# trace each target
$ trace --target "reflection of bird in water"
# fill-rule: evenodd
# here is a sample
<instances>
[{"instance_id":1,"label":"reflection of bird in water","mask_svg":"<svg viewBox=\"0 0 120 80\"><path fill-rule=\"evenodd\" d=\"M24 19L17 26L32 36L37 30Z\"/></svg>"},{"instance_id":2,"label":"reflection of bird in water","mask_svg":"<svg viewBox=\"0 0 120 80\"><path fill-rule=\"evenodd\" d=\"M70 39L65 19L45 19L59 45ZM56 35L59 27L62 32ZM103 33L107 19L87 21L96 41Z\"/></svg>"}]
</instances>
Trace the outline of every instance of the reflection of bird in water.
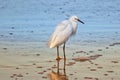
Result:
<instances>
[{"instance_id":1,"label":"reflection of bird in water","mask_svg":"<svg viewBox=\"0 0 120 80\"><path fill-rule=\"evenodd\" d=\"M59 56L59 46L63 44L64 44L63 47L64 59L66 59L65 52L65 44L68 39L73 35L76 33L77 27L77 23L78 21L82 23L83 24L85 23L80 20L79 19L77 16L73 16L71 17L67 20L63 21L59 24L57 26L49 41L48 43L50 48L54 48L57 47L57 58L55 59L60 60L61 58Z\"/></svg>"},{"instance_id":2,"label":"reflection of bird in water","mask_svg":"<svg viewBox=\"0 0 120 80\"><path fill-rule=\"evenodd\" d=\"M68 80L68 77L66 75L55 73L57 72L52 71L50 74L50 80Z\"/></svg>"},{"instance_id":3,"label":"reflection of bird in water","mask_svg":"<svg viewBox=\"0 0 120 80\"><path fill-rule=\"evenodd\" d=\"M52 71L52 72L49 73L49 76L50 80L68 80L68 76L66 74L65 63L66 65L66 60L64 60L64 64L63 73L64 71L63 75L61 72L60 74L59 65L60 60L57 60L57 72Z\"/></svg>"}]
</instances>

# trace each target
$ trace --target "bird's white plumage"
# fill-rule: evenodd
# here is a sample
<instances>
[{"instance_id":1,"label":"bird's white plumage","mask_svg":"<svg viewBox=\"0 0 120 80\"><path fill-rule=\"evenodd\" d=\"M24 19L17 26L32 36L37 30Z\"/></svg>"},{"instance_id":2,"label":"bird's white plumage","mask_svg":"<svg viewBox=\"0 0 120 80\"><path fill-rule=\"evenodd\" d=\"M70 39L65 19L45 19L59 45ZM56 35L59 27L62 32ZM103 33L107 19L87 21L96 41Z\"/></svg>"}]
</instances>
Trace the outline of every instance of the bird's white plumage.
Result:
<instances>
[{"instance_id":1,"label":"bird's white plumage","mask_svg":"<svg viewBox=\"0 0 120 80\"><path fill-rule=\"evenodd\" d=\"M59 24L58 25L55 30L51 37L50 42L49 40L49 44L50 48L57 47L55 46L60 45L66 41L67 41L70 36L71 36L72 32L72 27L69 21L67 20L64 21Z\"/></svg>"},{"instance_id":2,"label":"bird's white plumage","mask_svg":"<svg viewBox=\"0 0 120 80\"><path fill-rule=\"evenodd\" d=\"M70 36L74 35L76 33L77 25L77 20L75 20L75 18L78 19L77 16L73 16L71 17L70 18L70 19L63 21L57 25L57 26L50 39L48 43L50 48L53 48L62 44L68 40Z\"/></svg>"}]
</instances>

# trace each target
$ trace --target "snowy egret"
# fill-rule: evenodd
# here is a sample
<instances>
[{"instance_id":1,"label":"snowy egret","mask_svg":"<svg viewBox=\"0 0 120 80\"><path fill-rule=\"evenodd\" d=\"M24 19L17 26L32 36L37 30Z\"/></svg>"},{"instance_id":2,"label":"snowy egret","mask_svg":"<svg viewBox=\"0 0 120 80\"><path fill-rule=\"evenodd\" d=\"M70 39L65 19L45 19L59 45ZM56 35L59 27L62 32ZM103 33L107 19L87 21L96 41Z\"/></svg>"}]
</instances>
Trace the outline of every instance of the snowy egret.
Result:
<instances>
[{"instance_id":1,"label":"snowy egret","mask_svg":"<svg viewBox=\"0 0 120 80\"><path fill-rule=\"evenodd\" d=\"M78 21L82 23L83 24L85 23L83 22L76 16L72 16L67 20L65 20L58 24L55 30L50 38L50 40L48 42L49 47L52 48L53 48L57 47L57 58L55 59L60 60L61 58L59 56L59 46L63 44L63 47L64 59L66 59L65 50L65 44L66 42L69 38L70 37L73 35L75 35L77 28L77 23Z\"/></svg>"}]
</instances>

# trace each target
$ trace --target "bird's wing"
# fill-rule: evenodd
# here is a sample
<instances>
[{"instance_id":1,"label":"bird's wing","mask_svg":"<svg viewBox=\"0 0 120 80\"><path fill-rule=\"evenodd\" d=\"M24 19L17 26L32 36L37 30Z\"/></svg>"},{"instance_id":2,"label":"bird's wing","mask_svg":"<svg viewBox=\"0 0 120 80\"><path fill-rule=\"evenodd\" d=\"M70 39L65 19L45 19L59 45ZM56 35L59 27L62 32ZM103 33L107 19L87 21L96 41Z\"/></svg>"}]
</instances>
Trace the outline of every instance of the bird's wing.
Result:
<instances>
[{"instance_id":1,"label":"bird's wing","mask_svg":"<svg viewBox=\"0 0 120 80\"><path fill-rule=\"evenodd\" d=\"M50 46L52 42L57 38L55 37L59 34L58 33L64 30L68 22L68 20L64 20L66 21L63 21L57 25L57 26L53 33L48 42L49 47Z\"/></svg>"},{"instance_id":2,"label":"bird's wing","mask_svg":"<svg viewBox=\"0 0 120 80\"><path fill-rule=\"evenodd\" d=\"M64 20L66 21L63 21L57 25L57 26L53 34L56 33L58 33L64 30L70 22L68 20Z\"/></svg>"},{"instance_id":3,"label":"bird's wing","mask_svg":"<svg viewBox=\"0 0 120 80\"><path fill-rule=\"evenodd\" d=\"M67 20L64 21L59 24L58 25L56 28L49 41L49 46L55 47L56 45L60 45L66 41L67 41L70 36L72 33L72 27L71 23Z\"/></svg>"}]
</instances>

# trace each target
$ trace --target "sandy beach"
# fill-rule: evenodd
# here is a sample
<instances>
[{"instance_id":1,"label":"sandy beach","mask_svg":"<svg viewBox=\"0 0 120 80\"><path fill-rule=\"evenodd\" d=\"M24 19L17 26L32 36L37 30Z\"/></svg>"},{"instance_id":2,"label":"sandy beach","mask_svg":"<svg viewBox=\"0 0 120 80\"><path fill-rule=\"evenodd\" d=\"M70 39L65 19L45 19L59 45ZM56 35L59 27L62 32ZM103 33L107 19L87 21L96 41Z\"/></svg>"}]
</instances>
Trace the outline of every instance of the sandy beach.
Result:
<instances>
[{"instance_id":1,"label":"sandy beach","mask_svg":"<svg viewBox=\"0 0 120 80\"><path fill-rule=\"evenodd\" d=\"M96 0L61 0L61 2L57 1L41 0L28 0L30 1L22 0L15 0L17 1L9 0L0 0L0 80L120 80L120 22L120 0L108 0L110 1L104 0L100 1ZM62 59L59 61L56 60L56 49L50 49L47 44L48 40L56 25L61 21L67 18L72 15L77 15L81 20L85 22L85 25L78 23L78 29L76 35L71 38L66 44L66 52L67 60ZM62 46L60 48L60 56L63 57Z\"/></svg>"},{"instance_id":2,"label":"sandy beach","mask_svg":"<svg viewBox=\"0 0 120 80\"><path fill-rule=\"evenodd\" d=\"M120 70L119 72L120 67L120 63L119 48L120 45L116 43L112 44L107 47L97 48L91 49L91 51L83 51L87 49L85 49L79 50L71 54L67 53L67 59L65 65L64 63L64 59L60 60L59 62L59 76L58 73L58 61L55 60L56 54L54 50L53 53L48 53L42 54L41 52L37 53L35 53L35 51L27 53L26 50L21 51L18 53L20 51L12 50L11 48L11 52L10 54L9 51L9 47L11 46L7 46L8 48L4 48L0 51L2 51L0 54L0 78L4 80L34 80L32 79L39 80L53 80L55 79L50 79L50 75L54 78L58 79L57 80L118 80L120 79L119 74L120 76ZM59 78L61 77L60 75L62 75L65 76L62 79ZM64 72L64 65L65 67L65 74ZM12 53L12 52L16 51L16 53ZM69 50L69 48L66 49ZM24 45L23 42L22 44ZM63 56L62 54L61 57ZM21 53L22 52L24 53Z\"/></svg>"}]
</instances>

